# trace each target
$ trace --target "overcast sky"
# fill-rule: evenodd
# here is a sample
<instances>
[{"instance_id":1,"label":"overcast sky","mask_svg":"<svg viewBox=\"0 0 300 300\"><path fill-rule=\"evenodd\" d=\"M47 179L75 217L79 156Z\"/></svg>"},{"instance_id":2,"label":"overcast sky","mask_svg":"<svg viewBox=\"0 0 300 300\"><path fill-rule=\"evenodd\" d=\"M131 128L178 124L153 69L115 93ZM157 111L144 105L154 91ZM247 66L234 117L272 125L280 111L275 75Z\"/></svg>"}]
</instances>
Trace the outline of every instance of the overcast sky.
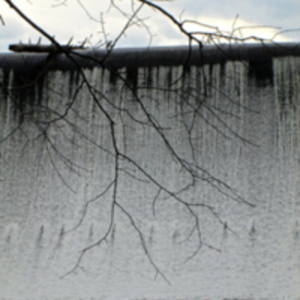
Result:
<instances>
[{"instance_id":1,"label":"overcast sky","mask_svg":"<svg viewBox=\"0 0 300 300\"><path fill-rule=\"evenodd\" d=\"M100 19L101 12L108 40L113 40L119 33L128 20L115 8L109 8L110 0L81 0L90 15L85 12L76 0L68 0L65 5L58 5L64 0L16 0L12 1L21 8L24 13L50 34L55 36L59 42L65 43L73 36L73 43L78 43L88 37L91 45L95 46L100 40L104 41ZM265 25L280 27L284 30L300 28L300 0L212 0L208 1L200 0L179 0L171 2L155 2L179 19L192 19L202 23L217 26L222 30L231 30L235 17L239 15L235 27L244 26ZM160 13L144 6L139 13L140 18L145 18L144 23L148 28L133 26L118 43L119 47L148 46L150 41L152 46L161 45L175 45L186 44L187 40L169 20ZM0 0L0 13L5 23L5 27L0 21L0 52L6 52L9 44L20 42L27 43L30 38L32 42L36 42L40 34L31 29L4 1ZM243 36L254 34L265 38L274 35L277 29L267 28L243 30ZM277 41L300 41L300 31L294 31L278 36ZM132 10L131 0L114 0L124 12L130 14ZM189 26L188 30L210 30L203 27ZM137 9L140 4L136 2L134 8ZM151 41L148 31L154 36ZM48 43L44 38L42 43ZM92 16L96 21L91 20Z\"/></svg>"}]
</instances>

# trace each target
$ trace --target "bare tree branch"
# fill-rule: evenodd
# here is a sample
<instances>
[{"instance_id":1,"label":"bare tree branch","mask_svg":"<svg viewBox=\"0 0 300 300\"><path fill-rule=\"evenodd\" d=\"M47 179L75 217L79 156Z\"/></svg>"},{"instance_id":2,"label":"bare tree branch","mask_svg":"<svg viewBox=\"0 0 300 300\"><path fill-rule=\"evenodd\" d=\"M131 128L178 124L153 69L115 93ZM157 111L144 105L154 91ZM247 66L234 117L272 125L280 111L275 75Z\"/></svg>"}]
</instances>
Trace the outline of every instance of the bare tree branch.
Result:
<instances>
[{"instance_id":1,"label":"bare tree branch","mask_svg":"<svg viewBox=\"0 0 300 300\"><path fill-rule=\"evenodd\" d=\"M48 132L51 127L58 131L72 147L79 148L78 144L68 137L61 124L68 126L80 138L112 157L113 178L98 195L91 199L85 200L81 216L75 226L64 232L66 234L79 228L85 219L90 205L105 196L111 190L109 221L105 231L97 241L87 246L80 251L75 265L62 278L71 274L82 267L82 261L86 253L93 248L102 245L113 232L116 221L115 211L116 207L128 218L132 227L138 235L144 253L157 275L169 284L170 282L153 259L147 245L144 232L137 225L135 216L130 213L127 207L118 201L119 183L122 178L132 179L141 184L150 184L156 191L155 195L151 197L152 203L152 213L155 218L156 212L155 205L159 199L170 199L179 206L183 206L193 222L191 228L182 243L196 236L197 242L195 249L186 261L192 259L200 250L203 246L216 251L221 250L206 242L202 237L202 228L198 210L208 211L218 225L237 235L227 224L213 206L203 200L184 197L184 193L195 187L198 182L203 182L223 196L244 205L255 207L252 203L240 196L236 190L228 184L214 176L197 163L196 154L199 149L195 147L193 134L199 118L205 123L222 136L228 139L235 138L243 143L255 146L252 142L247 140L226 122L224 116L228 116L238 119L238 115L230 111L219 107L209 102L211 90L216 90L233 106L247 109L208 80L203 67L199 67L199 74L203 79L203 90L198 91L185 82L185 72L189 67L189 61L192 54L192 42L198 43L201 58L204 45L202 38L206 39L205 43L215 42L221 40L244 42L251 39L263 42L264 40L254 36L242 37L240 32L244 27L235 28L237 17L233 24L231 32L222 31L217 27L190 20L179 21L170 13L152 1L144 0L137 0L140 5L136 8L133 0L130 14L126 13L112 0L110 8L116 9L128 20L117 37L111 43L107 38L104 19L101 14L99 20L93 17L81 0L76 1L92 21L100 22L105 43L107 47L106 55L101 60L78 52L74 52L75 48L70 44L63 46L53 37L29 18L10 0L4 1L25 21L52 43L46 50L49 54L50 59L60 54L64 54L68 60L72 62L80 77L80 81L65 108L60 112L43 105L38 105L34 107L35 112L46 112L49 116L46 120L33 118L31 111L23 110L21 114L23 118L28 118L36 127L39 133L38 138L43 138L46 144L46 149L50 162L61 181L71 192L76 193L57 166L53 155L57 156L66 168L78 176L84 168L68 158L50 137ZM145 20L139 17L139 13L146 5L158 11L173 23L189 41L188 54L182 73L170 82L170 86L167 90L160 86L140 85L137 78L137 84L131 84L124 74L105 65L107 58L111 55L120 39L131 26L140 26L147 30L152 37ZM122 141L118 134L118 126L125 130L131 127L138 128L151 128L175 165L189 179L176 188L170 188L164 184L136 159L126 153L126 133ZM191 156L187 158L178 151L176 144L168 136L167 131L172 129L165 125L148 107L141 93L145 89L151 89L158 92L167 92L178 97L181 107L180 113L170 116L182 123L186 135ZM85 88L99 114L99 118L105 119L106 132L111 144L107 147L95 141L72 121L70 115L75 114L84 121L88 121L75 108L80 92ZM129 92L139 110L140 115L136 116L125 105L122 98L118 101L113 98L104 90L93 85L87 74L78 62L78 57L88 59L117 78L123 89ZM4 143L21 127L21 123L0 141ZM190 24L196 25L205 30L189 31L184 27ZM68 1L64 0L52 6L66 6ZM158 100L149 96L147 100L156 101ZM28 84L35 84L38 78ZM126 124L124 120L129 118L130 122ZM0 15L0 20L4 23Z\"/></svg>"}]
</instances>

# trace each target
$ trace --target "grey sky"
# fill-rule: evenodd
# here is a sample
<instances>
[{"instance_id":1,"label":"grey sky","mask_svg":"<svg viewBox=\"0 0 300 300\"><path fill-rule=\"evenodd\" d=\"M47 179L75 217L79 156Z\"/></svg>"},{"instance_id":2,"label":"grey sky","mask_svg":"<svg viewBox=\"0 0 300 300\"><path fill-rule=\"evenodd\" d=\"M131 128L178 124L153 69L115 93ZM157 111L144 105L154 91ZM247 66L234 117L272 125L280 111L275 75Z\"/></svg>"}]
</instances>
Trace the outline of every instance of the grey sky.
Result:
<instances>
[{"instance_id":1,"label":"grey sky","mask_svg":"<svg viewBox=\"0 0 300 300\"><path fill-rule=\"evenodd\" d=\"M240 14L236 26L270 25L280 27L284 30L300 28L300 0L212 0L208 1L200 0L178 0L171 2L155 2L179 18L184 9L182 17L217 26L226 30L230 30L236 15ZM59 6L55 8L51 5L63 2L54 0L31 0L31 4L25 0L15 0L14 3L20 7L30 18L53 35L62 43L67 42L71 36L74 36L74 42L79 42L88 36L93 35L90 40L94 46L102 37L100 24L91 20L78 4L76 0L68 0L67 6ZM29 37L34 43L40 35L33 30L10 9L3 0L0 3L0 12L5 22L5 26L0 25L0 52L7 51L8 44L22 42L27 44ZM168 20L159 13L144 7L140 13L141 17L149 18L145 21L154 37L151 45L171 45L187 43L187 39L181 35L176 27ZM109 0L85 0L83 1L92 16L98 19L102 11L108 39L114 39L126 23L126 19L116 10L112 8L108 13ZM119 42L118 46L147 46L150 40L146 30L141 28L136 28L128 31L127 35ZM254 34L265 37L270 37L276 32L270 29L258 30L244 31L244 35ZM288 33L278 39L300 41L300 31ZM131 0L114 1L129 13ZM193 30L197 28L189 27ZM208 28L200 28L203 30Z\"/></svg>"}]
</instances>

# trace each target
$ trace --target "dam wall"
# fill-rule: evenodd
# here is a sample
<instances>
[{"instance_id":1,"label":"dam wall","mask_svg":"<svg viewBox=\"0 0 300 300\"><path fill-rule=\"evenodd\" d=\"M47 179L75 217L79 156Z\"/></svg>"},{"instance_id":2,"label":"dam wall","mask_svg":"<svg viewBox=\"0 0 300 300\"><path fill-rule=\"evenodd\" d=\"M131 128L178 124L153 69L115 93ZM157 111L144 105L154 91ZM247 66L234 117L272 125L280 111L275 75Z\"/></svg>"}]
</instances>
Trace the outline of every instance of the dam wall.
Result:
<instances>
[{"instance_id":1,"label":"dam wall","mask_svg":"<svg viewBox=\"0 0 300 300\"><path fill-rule=\"evenodd\" d=\"M0 54L0 299L189 299L193 300L236 299L300 300L300 44L263 45L255 44L197 48L176 47L145 49L116 49L108 57L106 51L81 51L68 56L45 54Z\"/></svg>"}]
</instances>

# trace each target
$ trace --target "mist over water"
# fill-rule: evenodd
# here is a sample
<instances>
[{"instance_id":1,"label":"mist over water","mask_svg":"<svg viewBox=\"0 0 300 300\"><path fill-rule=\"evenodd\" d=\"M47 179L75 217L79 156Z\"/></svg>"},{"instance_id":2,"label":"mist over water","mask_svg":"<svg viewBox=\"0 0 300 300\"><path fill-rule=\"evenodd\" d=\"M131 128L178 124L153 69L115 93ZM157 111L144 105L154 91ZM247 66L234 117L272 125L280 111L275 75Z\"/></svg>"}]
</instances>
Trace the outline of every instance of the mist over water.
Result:
<instances>
[{"instance_id":1,"label":"mist over water","mask_svg":"<svg viewBox=\"0 0 300 300\"><path fill-rule=\"evenodd\" d=\"M13 71L0 70L0 143L0 298L7 299L247 299L298 299L300 295L300 146L300 57L275 58L260 71L259 66L246 62L230 62L191 68L183 73L183 67L156 67L122 71L179 156L188 161L193 161L219 181L226 184L211 185L209 177L204 171L200 181L186 189L190 177L176 161L153 126L148 125L146 116L130 91L119 78L100 68L84 71L103 107L115 121L117 147L170 191L176 192L190 203L203 203L214 208L215 216L206 206L194 207L193 211L199 216L202 246L198 253L191 259L199 245L195 225L195 221L185 206L158 189L139 169L124 159L120 161L116 199L132 218L142 234L151 258L169 281L171 286L157 273L144 251L139 234L126 213L117 207L112 210L115 174L114 148L109 121L99 109L88 90L75 71L49 71L34 82ZM110 226L112 215L114 219L111 232L101 244L86 251L78 267L68 274L76 266L82 250L102 239ZM202 100L196 119L189 105L182 100L182 94L192 103ZM237 195L254 206L238 201Z\"/></svg>"}]
</instances>

